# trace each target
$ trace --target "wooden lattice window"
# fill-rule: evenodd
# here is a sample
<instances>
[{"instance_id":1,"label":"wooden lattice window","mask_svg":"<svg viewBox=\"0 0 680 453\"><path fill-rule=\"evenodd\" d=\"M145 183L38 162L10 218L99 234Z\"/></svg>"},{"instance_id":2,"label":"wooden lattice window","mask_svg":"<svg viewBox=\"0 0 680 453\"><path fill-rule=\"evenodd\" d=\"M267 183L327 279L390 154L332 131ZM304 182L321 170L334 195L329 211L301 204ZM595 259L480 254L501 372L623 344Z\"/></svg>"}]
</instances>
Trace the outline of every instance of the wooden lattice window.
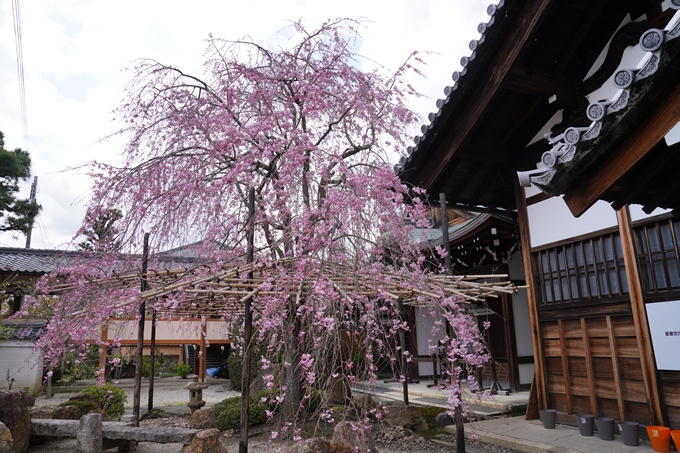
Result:
<instances>
[{"instance_id":1,"label":"wooden lattice window","mask_svg":"<svg viewBox=\"0 0 680 453\"><path fill-rule=\"evenodd\" d=\"M679 256L680 222L676 219L669 219L636 227L635 231L638 242L638 256L643 290L648 293L656 293L680 289L680 281Z\"/></svg>"},{"instance_id":2,"label":"wooden lattice window","mask_svg":"<svg viewBox=\"0 0 680 453\"><path fill-rule=\"evenodd\" d=\"M620 236L617 232L547 248L533 254L536 260L538 285L540 289L540 305L552 305L587 300L611 298L624 295L628 293Z\"/></svg>"}]
</instances>

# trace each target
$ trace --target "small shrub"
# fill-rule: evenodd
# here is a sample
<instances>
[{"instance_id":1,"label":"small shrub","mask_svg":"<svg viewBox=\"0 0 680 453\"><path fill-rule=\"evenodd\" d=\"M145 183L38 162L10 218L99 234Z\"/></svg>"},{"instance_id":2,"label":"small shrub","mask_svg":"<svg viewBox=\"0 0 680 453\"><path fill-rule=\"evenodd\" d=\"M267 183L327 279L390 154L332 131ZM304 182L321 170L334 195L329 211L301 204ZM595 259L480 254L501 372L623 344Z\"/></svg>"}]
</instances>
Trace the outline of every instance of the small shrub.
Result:
<instances>
[{"instance_id":1,"label":"small shrub","mask_svg":"<svg viewBox=\"0 0 680 453\"><path fill-rule=\"evenodd\" d=\"M150 368L150 358L146 356L143 356L142 361L142 376L145 378L149 378ZM154 361L154 377L159 377L160 372L162 364L158 361Z\"/></svg>"},{"instance_id":2,"label":"small shrub","mask_svg":"<svg viewBox=\"0 0 680 453\"><path fill-rule=\"evenodd\" d=\"M60 404L60 406L75 406L80 410L82 414L86 414L91 411L99 408L98 404L92 401L88 400L69 400Z\"/></svg>"},{"instance_id":3,"label":"small shrub","mask_svg":"<svg viewBox=\"0 0 680 453\"><path fill-rule=\"evenodd\" d=\"M170 373L175 376L179 376L183 379L186 379L189 374L192 373L193 370L191 366L185 363L183 363L171 367L170 369Z\"/></svg>"},{"instance_id":4,"label":"small shrub","mask_svg":"<svg viewBox=\"0 0 680 453\"><path fill-rule=\"evenodd\" d=\"M93 398L93 400L97 402L111 420L117 420L124 412L124 405L127 400L127 396L124 390L114 386L110 382L102 386L95 385L87 386L82 392Z\"/></svg>"},{"instance_id":5,"label":"small shrub","mask_svg":"<svg viewBox=\"0 0 680 453\"><path fill-rule=\"evenodd\" d=\"M218 428L222 431L228 429L238 429L240 426L241 404L241 397L236 397L228 398L213 406L213 410L217 418L218 424ZM258 402L255 398L250 398L248 424L250 426L266 422L266 418L265 407Z\"/></svg>"}]
</instances>

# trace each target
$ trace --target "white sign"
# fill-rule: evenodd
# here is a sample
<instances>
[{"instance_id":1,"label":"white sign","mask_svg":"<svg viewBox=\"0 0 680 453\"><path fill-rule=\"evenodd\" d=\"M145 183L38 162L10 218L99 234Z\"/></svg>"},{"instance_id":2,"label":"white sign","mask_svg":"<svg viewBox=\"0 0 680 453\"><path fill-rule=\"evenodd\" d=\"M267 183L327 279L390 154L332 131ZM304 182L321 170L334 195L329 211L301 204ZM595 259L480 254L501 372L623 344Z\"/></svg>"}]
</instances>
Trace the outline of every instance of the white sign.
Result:
<instances>
[{"instance_id":1,"label":"white sign","mask_svg":"<svg viewBox=\"0 0 680 453\"><path fill-rule=\"evenodd\" d=\"M680 371L680 328L680 301L648 303L646 307L651 337L655 354L657 369L662 370L671 370Z\"/></svg>"}]
</instances>

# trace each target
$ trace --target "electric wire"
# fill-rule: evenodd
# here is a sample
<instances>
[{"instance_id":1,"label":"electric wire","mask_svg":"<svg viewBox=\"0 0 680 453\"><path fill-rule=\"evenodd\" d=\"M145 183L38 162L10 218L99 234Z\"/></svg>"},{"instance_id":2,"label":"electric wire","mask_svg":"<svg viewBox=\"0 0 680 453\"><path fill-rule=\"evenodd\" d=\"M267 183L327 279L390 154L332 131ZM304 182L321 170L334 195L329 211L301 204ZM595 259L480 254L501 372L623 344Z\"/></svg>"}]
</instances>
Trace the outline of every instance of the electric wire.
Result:
<instances>
[{"instance_id":1,"label":"electric wire","mask_svg":"<svg viewBox=\"0 0 680 453\"><path fill-rule=\"evenodd\" d=\"M19 83L19 89L21 113L21 117L24 139L24 149L28 151L29 135L28 120L26 103L24 70L22 37L20 4L19 0L12 0L12 7L14 24L15 44L17 63L17 67Z\"/></svg>"}]
</instances>

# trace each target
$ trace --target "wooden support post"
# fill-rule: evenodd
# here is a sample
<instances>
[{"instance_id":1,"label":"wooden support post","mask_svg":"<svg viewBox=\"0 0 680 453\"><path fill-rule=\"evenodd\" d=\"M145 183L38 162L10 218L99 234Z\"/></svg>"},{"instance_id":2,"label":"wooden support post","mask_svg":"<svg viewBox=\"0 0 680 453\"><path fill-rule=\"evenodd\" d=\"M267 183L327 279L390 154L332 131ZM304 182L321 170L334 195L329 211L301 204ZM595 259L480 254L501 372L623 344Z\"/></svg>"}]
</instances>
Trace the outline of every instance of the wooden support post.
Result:
<instances>
[{"instance_id":1,"label":"wooden support post","mask_svg":"<svg viewBox=\"0 0 680 453\"><path fill-rule=\"evenodd\" d=\"M547 396L546 377L544 372L543 351L543 347L539 324L533 272L532 265L530 232L529 225L528 213L524 191L516 179L514 185L521 245L524 270L527 288L527 298L533 349L537 392L539 403L543 408L547 408Z\"/></svg>"},{"instance_id":2,"label":"wooden support post","mask_svg":"<svg viewBox=\"0 0 680 453\"><path fill-rule=\"evenodd\" d=\"M240 430L239 453L248 453L248 433L250 370L251 351L252 329L252 319L251 298L248 298L245 303L244 338L244 349L242 371L242 392L241 411ZM252 186L249 190L248 203L247 246L247 264L252 264L254 260L254 248L255 204L254 200L255 194L254 189ZM251 270L247 276L250 283L253 279L253 273ZM252 291L251 287L248 291Z\"/></svg>"},{"instance_id":3,"label":"wooden support post","mask_svg":"<svg viewBox=\"0 0 680 453\"><path fill-rule=\"evenodd\" d=\"M99 365L99 370L103 369L105 374L105 378L108 382L109 376L106 375L106 366L107 348L106 343L108 339L108 326L104 325L101 330L100 339Z\"/></svg>"},{"instance_id":4,"label":"wooden support post","mask_svg":"<svg viewBox=\"0 0 680 453\"><path fill-rule=\"evenodd\" d=\"M570 375L569 371L568 358L566 349L563 320L558 320L558 326L561 354L563 376L567 408L567 413L572 414L571 392L570 387Z\"/></svg>"},{"instance_id":5,"label":"wooden support post","mask_svg":"<svg viewBox=\"0 0 680 453\"><path fill-rule=\"evenodd\" d=\"M133 419L134 426L139 426L140 405L142 370L145 320L145 302L142 301L139 308L138 336L136 358L135 378L133 400ZM144 237L141 276L141 293L147 289L147 282L146 277L148 262L148 249L149 233L145 233Z\"/></svg>"},{"instance_id":6,"label":"wooden support post","mask_svg":"<svg viewBox=\"0 0 680 453\"><path fill-rule=\"evenodd\" d=\"M157 309L153 308L151 323L150 357L149 379L148 402L148 412L152 412L153 408L154 378L155 372L155 367L156 325L156 310Z\"/></svg>"},{"instance_id":7,"label":"wooden support post","mask_svg":"<svg viewBox=\"0 0 680 453\"><path fill-rule=\"evenodd\" d=\"M651 425L663 425L662 409L656 375L656 369L653 357L653 352L639 273L636 251L633 240L629 207L626 205L616 213L619 227L623 255L631 302L632 313L637 337L646 396L650 412Z\"/></svg>"},{"instance_id":8,"label":"wooden support post","mask_svg":"<svg viewBox=\"0 0 680 453\"><path fill-rule=\"evenodd\" d=\"M586 322L585 318L581 318L582 339L584 347L584 352L586 369L586 373L588 381L591 408L592 414L596 417L600 416L597 403L592 362L592 358L590 350L590 345Z\"/></svg>"},{"instance_id":9,"label":"wooden support post","mask_svg":"<svg viewBox=\"0 0 680 453\"><path fill-rule=\"evenodd\" d=\"M608 331L612 364L619 413L619 420L625 420L625 409L622 392L620 371L619 366L616 339L611 316L607 316L606 319Z\"/></svg>"},{"instance_id":10,"label":"wooden support post","mask_svg":"<svg viewBox=\"0 0 680 453\"><path fill-rule=\"evenodd\" d=\"M502 303L503 319L505 324L504 329L504 335L506 350L509 385L509 390L516 393L520 391L519 367L518 366L516 339L514 325L514 317L512 307L512 297L508 294L503 293L500 295Z\"/></svg>"}]
</instances>

